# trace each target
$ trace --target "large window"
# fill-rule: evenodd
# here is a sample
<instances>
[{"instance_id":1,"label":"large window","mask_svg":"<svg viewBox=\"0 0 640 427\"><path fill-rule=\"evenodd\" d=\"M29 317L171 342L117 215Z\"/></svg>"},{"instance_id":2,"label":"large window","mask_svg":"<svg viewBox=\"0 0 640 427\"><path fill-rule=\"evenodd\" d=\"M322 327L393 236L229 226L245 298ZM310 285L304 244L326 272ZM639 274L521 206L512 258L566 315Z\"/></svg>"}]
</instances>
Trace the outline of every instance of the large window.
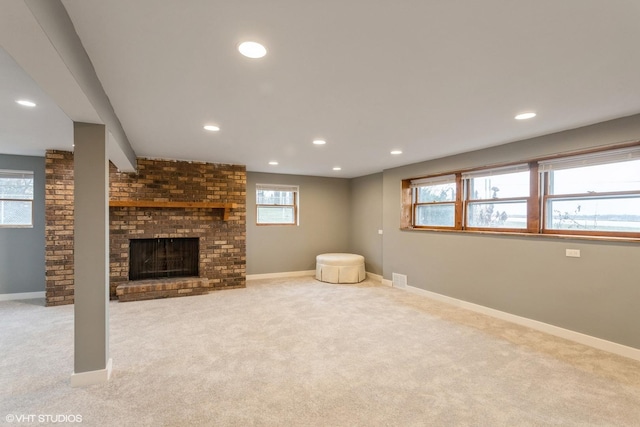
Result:
<instances>
[{"instance_id":1,"label":"large window","mask_svg":"<svg viewBox=\"0 0 640 427\"><path fill-rule=\"evenodd\" d=\"M33 225L33 172L27 171L0 170L0 227L29 227Z\"/></svg>"},{"instance_id":2,"label":"large window","mask_svg":"<svg viewBox=\"0 0 640 427\"><path fill-rule=\"evenodd\" d=\"M407 180L403 181L403 204L402 229L444 229L461 230L607 236L640 238L640 146L635 146L570 156L535 160L528 163L466 171L452 172L448 174Z\"/></svg>"},{"instance_id":3,"label":"large window","mask_svg":"<svg viewBox=\"0 0 640 427\"><path fill-rule=\"evenodd\" d=\"M273 185L267 184L256 184L256 194L257 212L256 216L258 225L298 225L298 186Z\"/></svg>"},{"instance_id":4,"label":"large window","mask_svg":"<svg viewBox=\"0 0 640 427\"><path fill-rule=\"evenodd\" d=\"M543 199L544 219L543 226L544 232L554 232L587 234L640 233L640 148L611 151L597 154L570 157L540 162L540 169L544 176Z\"/></svg>"}]
</instances>

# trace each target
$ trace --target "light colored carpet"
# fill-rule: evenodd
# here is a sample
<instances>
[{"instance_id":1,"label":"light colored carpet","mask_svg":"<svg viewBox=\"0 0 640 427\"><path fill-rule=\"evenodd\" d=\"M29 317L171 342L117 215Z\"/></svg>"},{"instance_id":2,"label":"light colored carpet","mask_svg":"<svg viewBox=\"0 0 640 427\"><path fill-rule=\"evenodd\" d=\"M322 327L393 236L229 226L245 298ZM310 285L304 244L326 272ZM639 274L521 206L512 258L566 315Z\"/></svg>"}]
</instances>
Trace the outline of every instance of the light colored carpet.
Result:
<instances>
[{"instance_id":1,"label":"light colored carpet","mask_svg":"<svg viewBox=\"0 0 640 427\"><path fill-rule=\"evenodd\" d=\"M327 284L309 277L252 281L246 289L227 290L203 296L111 304L111 355L115 364L112 379L106 384L71 389L68 382L73 368L73 306L44 308L40 300L0 302L0 423L5 423L9 414L78 414L84 426L425 426L543 426L634 426L640 425L640 363L369 281L356 285Z\"/></svg>"}]
</instances>

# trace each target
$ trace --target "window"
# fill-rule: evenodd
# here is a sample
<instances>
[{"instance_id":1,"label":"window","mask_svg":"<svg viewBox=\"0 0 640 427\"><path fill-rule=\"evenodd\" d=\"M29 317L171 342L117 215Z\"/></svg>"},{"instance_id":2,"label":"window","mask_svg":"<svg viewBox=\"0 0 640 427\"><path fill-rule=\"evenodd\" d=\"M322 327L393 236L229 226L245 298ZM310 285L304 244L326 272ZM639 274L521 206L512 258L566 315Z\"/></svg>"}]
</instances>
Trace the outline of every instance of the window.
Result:
<instances>
[{"instance_id":1,"label":"window","mask_svg":"<svg viewBox=\"0 0 640 427\"><path fill-rule=\"evenodd\" d=\"M476 171L461 174L465 187L465 223L468 228L499 229L511 229L518 230L527 229L527 206L530 195L530 176L528 164Z\"/></svg>"},{"instance_id":2,"label":"window","mask_svg":"<svg viewBox=\"0 0 640 427\"><path fill-rule=\"evenodd\" d=\"M0 170L0 227L29 227L33 225L33 172L29 171L22 171Z\"/></svg>"},{"instance_id":3,"label":"window","mask_svg":"<svg viewBox=\"0 0 640 427\"><path fill-rule=\"evenodd\" d=\"M257 225L298 225L298 186L293 186L262 184L256 184Z\"/></svg>"},{"instance_id":4,"label":"window","mask_svg":"<svg viewBox=\"0 0 640 427\"><path fill-rule=\"evenodd\" d=\"M540 159L520 164L466 171L452 172L448 174L403 181L401 228L407 229L437 229L601 236L640 238L640 144L627 147L548 159Z\"/></svg>"},{"instance_id":5,"label":"window","mask_svg":"<svg viewBox=\"0 0 640 427\"><path fill-rule=\"evenodd\" d=\"M416 226L445 227L453 228L455 225L455 211L457 192L456 175L447 175L411 181L412 193L412 197L414 201L413 215Z\"/></svg>"},{"instance_id":6,"label":"window","mask_svg":"<svg viewBox=\"0 0 640 427\"><path fill-rule=\"evenodd\" d=\"M579 156L567 157L559 159L540 162L540 171L544 174L543 201L544 218L543 225L543 232L570 234L590 234L607 235L613 233L640 233L640 147Z\"/></svg>"}]
</instances>

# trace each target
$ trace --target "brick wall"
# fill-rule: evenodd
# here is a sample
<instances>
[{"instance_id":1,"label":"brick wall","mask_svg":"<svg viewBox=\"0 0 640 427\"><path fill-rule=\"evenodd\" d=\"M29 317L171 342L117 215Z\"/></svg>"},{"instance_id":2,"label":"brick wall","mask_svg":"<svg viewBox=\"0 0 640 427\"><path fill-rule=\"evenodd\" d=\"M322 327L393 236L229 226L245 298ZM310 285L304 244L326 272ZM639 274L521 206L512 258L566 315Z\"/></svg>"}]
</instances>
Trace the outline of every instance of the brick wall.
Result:
<instances>
[{"instance_id":1,"label":"brick wall","mask_svg":"<svg viewBox=\"0 0 640 427\"><path fill-rule=\"evenodd\" d=\"M110 200L139 200L201 202L220 202L237 203L237 208L233 209L227 221L223 221L222 209L110 207L110 291L113 299L117 285L128 280L129 239L137 238L184 237L200 237L200 276L207 278L211 289L222 289L244 287L246 272L246 172L244 166L193 162L158 160L139 158L137 173L119 173L112 164L110 170ZM47 189L46 202L46 236L47 305L69 304L73 302L73 154L51 150L46 157Z\"/></svg>"},{"instance_id":2,"label":"brick wall","mask_svg":"<svg viewBox=\"0 0 640 427\"><path fill-rule=\"evenodd\" d=\"M141 200L195 202L223 202L236 203L238 207L232 211L227 221L223 221L223 209L110 207L110 284L112 297L117 285L128 280L129 238L200 237L200 276L208 278L212 289L245 287L246 265L245 225L246 175L245 167L234 165L142 159L138 159L137 174L118 173L112 165L110 173L110 200Z\"/></svg>"},{"instance_id":3,"label":"brick wall","mask_svg":"<svg viewBox=\"0 0 640 427\"><path fill-rule=\"evenodd\" d=\"M74 201L73 154L69 152L57 151L47 151L45 157L45 287L46 305L50 306L55 305L70 304L74 301L73 289L74 267L73 263Z\"/></svg>"}]
</instances>

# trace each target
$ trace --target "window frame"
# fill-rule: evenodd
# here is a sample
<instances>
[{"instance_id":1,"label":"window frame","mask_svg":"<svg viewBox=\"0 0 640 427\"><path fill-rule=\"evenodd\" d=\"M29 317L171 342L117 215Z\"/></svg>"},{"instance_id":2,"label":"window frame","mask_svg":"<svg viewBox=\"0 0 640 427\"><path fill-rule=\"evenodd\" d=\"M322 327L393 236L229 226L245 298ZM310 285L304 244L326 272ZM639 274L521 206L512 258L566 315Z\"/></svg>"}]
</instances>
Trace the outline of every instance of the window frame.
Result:
<instances>
[{"instance_id":1,"label":"window frame","mask_svg":"<svg viewBox=\"0 0 640 427\"><path fill-rule=\"evenodd\" d=\"M299 226L299 186L294 185L272 184L256 184L256 218L255 222L257 226ZM259 222L259 211L261 207L278 207L293 208L293 222ZM258 203L258 192L261 190L271 191L292 192L293 194L293 204L270 204Z\"/></svg>"},{"instance_id":2,"label":"window frame","mask_svg":"<svg viewBox=\"0 0 640 427\"><path fill-rule=\"evenodd\" d=\"M415 224L415 219L417 216L417 211L420 206L449 205L453 205L454 209L454 222L453 226L430 225L414 225L416 227L425 227L437 229L442 229L455 230L459 225L459 207L461 202L460 187L460 179L459 174L445 174L411 181L412 213L413 223ZM455 197L453 201L431 202L419 202L418 200L419 188L426 185L419 185L423 184L437 185L441 184L450 183L453 182L456 188Z\"/></svg>"},{"instance_id":3,"label":"window frame","mask_svg":"<svg viewBox=\"0 0 640 427\"><path fill-rule=\"evenodd\" d=\"M0 196L0 202L15 202L28 203L30 206L30 214L29 223L19 224L7 224L0 222L0 229L25 228L34 228L34 201L35 181L35 175L34 171L22 170L0 169L0 183L3 179L18 178L25 178L30 177L32 182L31 185L32 193L29 198L11 198Z\"/></svg>"},{"instance_id":4,"label":"window frame","mask_svg":"<svg viewBox=\"0 0 640 427\"><path fill-rule=\"evenodd\" d=\"M461 176L464 189L463 200L463 229L470 231L487 231L510 232L519 232L521 233L530 232L531 228L529 210L531 203L537 203L537 199L533 201L531 195L534 194L533 199L535 199L535 194L532 190L531 182L532 178L531 167L530 163L518 163L510 165L480 169L462 173ZM468 213L471 205L492 203L499 204L512 202L522 202L526 203L526 226L522 228L490 227L469 226L469 222ZM529 172L529 182L528 195L520 197L511 197L491 199L471 199L471 186L470 181L475 178L519 172L525 172Z\"/></svg>"},{"instance_id":5,"label":"window frame","mask_svg":"<svg viewBox=\"0 0 640 427\"><path fill-rule=\"evenodd\" d=\"M598 164L614 164L633 156L633 160L640 159L640 141L631 143L552 156L542 157L531 160L471 169L455 171L402 180L402 193L401 230L449 231L500 234L563 236L592 239L611 238L636 241L640 240L640 232L630 231L604 231L565 229L549 229L545 223L548 219L547 212L550 200L615 198L634 197L640 196L640 190L599 192L596 194L588 193L553 195L549 193L550 177L549 164L553 164L578 160L594 161ZM490 202L494 199L471 199L470 176L481 177L483 172L499 172L518 165L527 165L529 172L529 197L512 197L495 200L499 203L513 201L525 201L527 205L527 228L469 227L467 218L469 206L475 203ZM428 178L455 174L457 187L455 212L456 220L455 227L415 225L415 197L412 182L429 180ZM568 169L581 166L563 167Z\"/></svg>"},{"instance_id":6,"label":"window frame","mask_svg":"<svg viewBox=\"0 0 640 427\"><path fill-rule=\"evenodd\" d=\"M620 231L604 231L548 228L547 223L549 219L549 202L555 200L571 200L575 201L613 198L640 197L640 190L622 191L586 192L568 194L551 194L552 172L559 170L569 170L587 166L592 166L619 163L628 160L640 160L640 146L633 146L626 148L605 150L592 153L574 155L540 161L541 188L540 234L560 235L606 237L619 237L640 238L640 232Z\"/></svg>"}]
</instances>

